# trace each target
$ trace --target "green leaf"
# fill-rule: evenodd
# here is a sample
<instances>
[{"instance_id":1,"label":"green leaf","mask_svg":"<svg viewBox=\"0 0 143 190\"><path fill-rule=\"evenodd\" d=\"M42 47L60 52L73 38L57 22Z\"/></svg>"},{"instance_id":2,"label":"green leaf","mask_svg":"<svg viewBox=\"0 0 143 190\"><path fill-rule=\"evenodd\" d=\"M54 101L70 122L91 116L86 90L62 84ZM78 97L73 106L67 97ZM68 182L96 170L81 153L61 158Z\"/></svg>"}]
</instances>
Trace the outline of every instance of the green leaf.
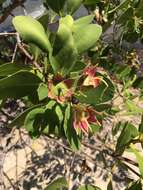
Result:
<instances>
[{"instance_id":1,"label":"green leaf","mask_svg":"<svg viewBox=\"0 0 143 190\"><path fill-rule=\"evenodd\" d=\"M137 106L133 100L128 100L130 99L126 100L125 104L127 109L129 109L127 110L133 114L138 114L143 113L143 109L141 107Z\"/></svg>"},{"instance_id":2,"label":"green leaf","mask_svg":"<svg viewBox=\"0 0 143 190\"><path fill-rule=\"evenodd\" d=\"M133 87L143 89L143 77L138 77L133 84Z\"/></svg>"},{"instance_id":3,"label":"green leaf","mask_svg":"<svg viewBox=\"0 0 143 190\"><path fill-rule=\"evenodd\" d=\"M101 1L99 0L85 0L84 3L86 5L95 5Z\"/></svg>"},{"instance_id":4,"label":"green leaf","mask_svg":"<svg viewBox=\"0 0 143 190\"><path fill-rule=\"evenodd\" d=\"M77 189L79 190L102 190L98 187L96 187L89 185L84 185L86 186L82 186Z\"/></svg>"},{"instance_id":5,"label":"green leaf","mask_svg":"<svg viewBox=\"0 0 143 190\"><path fill-rule=\"evenodd\" d=\"M129 145L128 142L129 144L131 140L135 138L139 134L137 128L133 125L129 123L126 123L117 141L116 148L116 153L120 155L123 153L127 145Z\"/></svg>"},{"instance_id":6,"label":"green leaf","mask_svg":"<svg viewBox=\"0 0 143 190\"><path fill-rule=\"evenodd\" d=\"M87 15L89 16L85 16L80 18L76 20L75 21L73 25L73 31L74 29L74 28L79 27L83 26L81 27L83 27L88 25L92 22L94 17L96 16L94 15Z\"/></svg>"},{"instance_id":7,"label":"green leaf","mask_svg":"<svg viewBox=\"0 0 143 190\"><path fill-rule=\"evenodd\" d=\"M115 136L120 130L124 128L126 124L121 122L121 121L117 123L112 129L112 135Z\"/></svg>"},{"instance_id":8,"label":"green leaf","mask_svg":"<svg viewBox=\"0 0 143 190\"><path fill-rule=\"evenodd\" d=\"M142 185L140 180L133 182L129 185L130 186L124 189L126 190L142 190Z\"/></svg>"},{"instance_id":9,"label":"green leaf","mask_svg":"<svg viewBox=\"0 0 143 190\"><path fill-rule=\"evenodd\" d=\"M44 129L43 127L45 127L43 120L45 111L46 110L42 107L38 107L40 108L36 108L29 112L26 117L25 119L24 126L28 131L30 134L30 135L35 137L39 136Z\"/></svg>"},{"instance_id":10,"label":"green leaf","mask_svg":"<svg viewBox=\"0 0 143 190\"><path fill-rule=\"evenodd\" d=\"M73 14L81 5L83 0L67 0L66 5L66 9L68 14Z\"/></svg>"},{"instance_id":11,"label":"green leaf","mask_svg":"<svg viewBox=\"0 0 143 190\"><path fill-rule=\"evenodd\" d=\"M80 142L77 135L75 130L74 129L72 122L73 122L72 119L72 112L70 104L69 103L65 111L64 126L65 136L66 136L68 141L70 145L73 150L78 150L80 147Z\"/></svg>"},{"instance_id":12,"label":"green leaf","mask_svg":"<svg viewBox=\"0 0 143 190\"><path fill-rule=\"evenodd\" d=\"M139 132L142 133L143 133L143 115L142 113L141 123L139 125Z\"/></svg>"},{"instance_id":13,"label":"green leaf","mask_svg":"<svg viewBox=\"0 0 143 190\"><path fill-rule=\"evenodd\" d=\"M102 30L101 26L100 26L96 24L92 24L88 25L85 27L81 27L83 26L76 28L73 35L74 39L75 45L77 48L79 54L80 54L86 51L94 46L101 35L102 34Z\"/></svg>"},{"instance_id":14,"label":"green leaf","mask_svg":"<svg viewBox=\"0 0 143 190\"><path fill-rule=\"evenodd\" d=\"M60 177L62 178L59 178L54 181L45 188L44 190L62 190L60 189L65 187L65 189L68 185L66 179L64 177Z\"/></svg>"},{"instance_id":15,"label":"green leaf","mask_svg":"<svg viewBox=\"0 0 143 190\"><path fill-rule=\"evenodd\" d=\"M112 181L110 180L107 187L107 190L113 190L113 188Z\"/></svg>"},{"instance_id":16,"label":"green leaf","mask_svg":"<svg viewBox=\"0 0 143 190\"><path fill-rule=\"evenodd\" d=\"M13 20L13 24L15 28L22 38L27 42L32 43L38 46L38 47L46 52L49 52L50 48L50 44L48 38L42 25L38 21L34 19L30 16L15 16Z\"/></svg>"},{"instance_id":17,"label":"green leaf","mask_svg":"<svg viewBox=\"0 0 143 190\"><path fill-rule=\"evenodd\" d=\"M37 90L38 94L39 100L40 101L48 97L48 88L46 84L42 83L41 83L38 88Z\"/></svg>"},{"instance_id":18,"label":"green leaf","mask_svg":"<svg viewBox=\"0 0 143 190\"><path fill-rule=\"evenodd\" d=\"M123 0L120 4L110 11L108 12L109 14L114 12L117 11L123 11L127 9L131 0Z\"/></svg>"},{"instance_id":19,"label":"green leaf","mask_svg":"<svg viewBox=\"0 0 143 190\"><path fill-rule=\"evenodd\" d=\"M27 71L20 71L16 73L5 78L0 80L0 99L3 98L18 98L26 96L30 94L38 88L39 83L41 83L42 82L39 77L38 77L32 73Z\"/></svg>"},{"instance_id":20,"label":"green leaf","mask_svg":"<svg viewBox=\"0 0 143 190\"><path fill-rule=\"evenodd\" d=\"M73 29L72 28L74 21L71 15L67 15L67 16L61 18L60 20L60 24L65 24L69 29Z\"/></svg>"},{"instance_id":21,"label":"green leaf","mask_svg":"<svg viewBox=\"0 0 143 190\"><path fill-rule=\"evenodd\" d=\"M50 8L54 11L59 14L63 11L65 3L67 0L46 0L46 2Z\"/></svg>"},{"instance_id":22,"label":"green leaf","mask_svg":"<svg viewBox=\"0 0 143 190\"><path fill-rule=\"evenodd\" d=\"M48 28L48 24L47 23L49 20L49 15L48 11L46 12L39 17L38 18L37 20L41 23L44 28L47 34L48 32L49 34Z\"/></svg>"},{"instance_id":23,"label":"green leaf","mask_svg":"<svg viewBox=\"0 0 143 190\"><path fill-rule=\"evenodd\" d=\"M101 82L98 87L94 88L89 86L90 87L82 87L81 89L81 93L76 96L76 97L81 103L85 103L90 104L94 106L97 105L102 104L109 101L113 98L114 92L114 87L111 81L107 78L103 76L103 80L106 81L106 85L105 82Z\"/></svg>"},{"instance_id":24,"label":"green leaf","mask_svg":"<svg viewBox=\"0 0 143 190\"><path fill-rule=\"evenodd\" d=\"M22 65L21 64L13 63L7 63L0 65L0 77L5 77L12 74L17 72L21 70L31 70L31 67Z\"/></svg>"},{"instance_id":25,"label":"green leaf","mask_svg":"<svg viewBox=\"0 0 143 190\"><path fill-rule=\"evenodd\" d=\"M36 105L26 109L27 110L23 110L25 111L21 113L13 120L12 121L9 125L8 123L8 127L14 127L15 126L22 127L24 124L25 119L28 113L34 109L38 107L41 107L42 105L41 103L40 105Z\"/></svg>"},{"instance_id":26,"label":"green leaf","mask_svg":"<svg viewBox=\"0 0 143 190\"><path fill-rule=\"evenodd\" d=\"M42 51L37 45L31 43L30 45L29 43L29 50L32 55L33 55L35 61L36 60L37 60L40 55Z\"/></svg>"},{"instance_id":27,"label":"green leaf","mask_svg":"<svg viewBox=\"0 0 143 190\"><path fill-rule=\"evenodd\" d=\"M70 29L67 25L61 23L59 27L58 32L56 36L55 42L54 43L52 55L50 55L50 58L52 66L55 72L59 72L64 76L68 74L73 67L77 59L77 50L74 44L74 42L71 30Z\"/></svg>"},{"instance_id":28,"label":"green leaf","mask_svg":"<svg viewBox=\"0 0 143 190\"><path fill-rule=\"evenodd\" d=\"M131 144L130 147L134 154L135 154L137 161L139 165L139 168L141 176L143 177L143 153L139 152L133 144Z\"/></svg>"}]
</instances>

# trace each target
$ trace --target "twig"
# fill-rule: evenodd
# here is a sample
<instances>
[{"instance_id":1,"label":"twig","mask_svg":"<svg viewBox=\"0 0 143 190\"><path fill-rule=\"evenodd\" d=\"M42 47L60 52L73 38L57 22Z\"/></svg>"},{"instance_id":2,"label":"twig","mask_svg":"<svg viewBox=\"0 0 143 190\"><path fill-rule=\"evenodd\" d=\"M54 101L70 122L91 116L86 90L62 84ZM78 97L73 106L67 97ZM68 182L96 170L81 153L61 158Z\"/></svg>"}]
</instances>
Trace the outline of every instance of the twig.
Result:
<instances>
[{"instance_id":1,"label":"twig","mask_svg":"<svg viewBox=\"0 0 143 190\"><path fill-rule=\"evenodd\" d=\"M72 188L72 178L71 174L73 170L74 163L76 155L76 153L74 153L73 158L71 161L69 168L68 181L68 190L71 190Z\"/></svg>"},{"instance_id":2,"label":"twig","mask_svg":"<svg viewBox=\"0 0 143 190\"><path fill-rule=\"evenodd\" d=\"M11 186L11 188L12 186L14 190L15 188L15 186L12 182L8 175L4 172L3 173L5 177L6 177L9 182Z\"/></svg>"},{"instance_id":3,"label":"twig","mask_svg":"<svg viewBox=\"0 0 143 190\"><path fill-rule=\"evenodd\" d=\"M17 50L18 45L16 44L18 43L16 43L14 51L12 58L12 61L11 62L13 63L15 59Z\"/></svg>"},{"instance_id":4,"label":"twig","mask_svg":"<svg viewBox=\"0 0 143 190\"><path fill-rule=\"evenodd\" d=\"M15 37L16 33L17 32L2 32L1 34L0 32L0 36L10 36L14 35Z\"/></svg>"},{"instance_id":5,"label":"twig","mask_svg":"<svg viewBox=\"0 0 143 190\"><path fill-rule=\"evenodd\" d=\"M7 32L2 32L4 33L0 33L0 36L9 36L13 35L16 36L17 44L17 46L21 51L33 64L42 74L43 71L41 67L40 67L38 63L34 60L33 56L29 54L29 53L24 47L21 42L21 40L19 34L16 32L9 33ZM15 52L17 50L16 48ZM13 56L15 56L14 54Z\"/></svg>"},{"instance_id":6,"label":"twig","mask_svg":"<svg viewBox=\"0 0 143 190\"><path fill-rule=\"evenodd\" d=\"M123 162L126 167L135 174L140 178L141 178L141 175L128 165L124 162Z\"/></svg>"}]
</instances>

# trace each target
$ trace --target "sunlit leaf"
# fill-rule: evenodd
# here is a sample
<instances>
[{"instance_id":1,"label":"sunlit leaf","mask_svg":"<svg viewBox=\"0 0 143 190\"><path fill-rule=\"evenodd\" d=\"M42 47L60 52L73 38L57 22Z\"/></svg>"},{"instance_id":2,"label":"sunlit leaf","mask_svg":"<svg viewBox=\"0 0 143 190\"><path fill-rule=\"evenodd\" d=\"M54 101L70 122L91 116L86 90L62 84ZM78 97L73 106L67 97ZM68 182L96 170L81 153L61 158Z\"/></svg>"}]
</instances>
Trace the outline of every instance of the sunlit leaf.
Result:
<instances>
[{"instance_id":1,"label":"sunlit leaf","mask_svg":"<svg viewBox=\"0 0 143 190\"><path fill-rule=\"evenodd\" d=\"M101 26L100 26L96 24L90 24L85 27L81 27L83 26L76 28L73 35L74 39L75 45L77 48L79 54L84 52L89 49L93 47L101 35L102 31L102 30Z\"/></svg>"},{"instance_id":2,"label":"sunlit leaf","mask_svg":"<svg viewBox=\"0 0 143 190\"><path fill-rule=\"evenodd\" d=\"M55 42L54 43L52 55L50 55L50 58L52 66L55 71L55 72L59 72L64 76L68 74L73 67L77 59L77 50L74 44L74 40L72 35L72 31L70 29L67 25L61 23L59 27L58 32L56 36Z\"/></svg>"},{"instance_id":3,"label":"sunlit leaf","mask_svg":"<svg viewBox=\"0 0 143 190\"><path fill-rule=\"evenodd\" d=\"M122 130L122 131L117 141L116 148L116 152L117 154L121 154L123 153L125 149L128 144L133 139L139 134L137 128L133 125L130 123L126 123L123 129Z\"/></svg>"},{"instance_id":4,"label":"sunlit leaf","mask_svg":"<svg viewBox=\"0 0 143 190\"><path fill-rule=\"evenodd\" d=\"M37 90L38 94L39 100L40 101L48 97L48 89L47 85L46 85L43 83L41 83L38 88Z\"/></svg>"},{"instance_id":5,"label":"sunlit leaf","mask_svg":"<svg viewBox=\"0 0 143 190\"><path fill-rule=\"evenodd\" d=\"M141 176L143 177L143 154L137 150L135 146L132 144L131 143L130 147L134 154L135 154L137 161L139 165L139 168Z\"/></svg>"},{"instance_id":6,"label":"sunlit leaf","mask_svg":"<svg viewBox=\"0 0 143 190\"><path fill-rule=\"evenodd\" d=\"M77 189L79 190L102 190L98 187L96 187L89 185L84 185L86 186L82 186Z\"/></svg>"},{"instance_id":7,"label":"sunlit leaf","mask_svg":"<svg viewBox=\"0 0 143 190\"><path fill-rule=\"evenodd\" d=\"M50 48L50 44L48 38L42 25L35 19L34 19L30 16L15 16L13 20L13 24L15 28L22 38L27 42L32 43L36 45L43 50L47 52L49 52Z\"/></svg>"}]
</instances>

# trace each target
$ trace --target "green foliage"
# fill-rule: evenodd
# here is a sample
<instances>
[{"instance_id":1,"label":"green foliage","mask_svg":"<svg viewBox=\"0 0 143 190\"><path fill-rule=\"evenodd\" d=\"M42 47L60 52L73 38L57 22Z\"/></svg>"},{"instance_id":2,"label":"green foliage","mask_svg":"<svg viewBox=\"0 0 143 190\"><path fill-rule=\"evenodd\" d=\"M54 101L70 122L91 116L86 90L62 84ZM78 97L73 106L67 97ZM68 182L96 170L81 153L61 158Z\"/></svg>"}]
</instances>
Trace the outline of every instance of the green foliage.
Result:
<instances>
[{"instance_id":1,"label":"green foliage","mask_svg":"<svg viewBox=\"0 0 143 190\"><path fill-rule=\"evenodd\" d=\"M51 51L50 50L50 44L48 38L42 25L36 20L29 16L16 16L13 20L13 24L15 28L22 38L27 42L32 43L36 45L43 50L47 52Z\"/></svg>"},{"instance_id":2,"label":"green foliage","mask_svg":"<svg viewBox=\"0 0 143 190\"><path fill-rule=\"evenodd\" d=\"M106 78L106 77L101 75L102 78L103 76L103 81L101 81L100 85L98 87L94 88L89 86L90 87L82 87L81 92L76 96L78 100L82 103L85 103L93 105L98 105L109 101L113 98L114 92L114 86L110 80L111 79Z\"/></svg>"},{"instance_id":3,"label":"green foliage","mask_svg":"<svg viewBox=\"0 0 143 190\"><path fill-rule=\"evenodd\" d=\"M72 150L78 150L80 147L80 142L78 136L77 136L72 124L72 114L70 105L68 105L65 111L65 114L64 127L65 134L71 147L72 148L74 149Z\"/></svg>"},{"instance_id":4,"label":"green foliage","mask_svg":"<svg viewBox=\"0 0 143 190\"><path fill-rule=\"evenodd\" d=\"M132 143L131 146L130 144L131 149L135 155L138 163L139 164L139 168L141 176L143 177L143 157L139 151L137 150L136 149Z\"/></svg>"},{"instance_id":5,"label":"green foliage","mask_svg":"<svg viewBox=\"0 0 143 190\"><path fill-rule=\"evenodd\" d=\"M0 77L5 77L17 72L21 70L28 70L28 71L32 70L32 68L28 66L25 66L21 64L13 63L7 63L0 65Z\"/></svg>"},{"instance_id":6,"label":"green foliage","mask_svg":"<svg viewBox=\"0 0 143 190\"><path fill-rule=\"evenodd\" d=\"M84 52L93 47L99 38L102 32L102 30L100 26L95 24L86 25L84 29L82 25L83 24L78 24L79 26L74 29L74 35L73 35L75 43L76 46L79 54L83 53Z\"/></svg>"},{"instance_id":7,"label":"green foliage","mask_svg":"<svg viewBox=\"0 0 143 190\"><path fill-rule=\"evenodd\" d=\"M126 190L142 190L142 185L140 180L139 180L137 181L136 181L129 185L130 186L125 189Z\"/></svg>"},{"instance_id":8,"label":"green foliage","mask_svg":"<svg viewBox=\"0 0 143 190\"><path fill-rule=\"evenodd\" d=\"M59 178L51 183L52 184L47 185L49 186L44 189L45 190L60 190L62 188L67 187L67 182L65 178L64 177L60 177L62 178Z\"/></svg>"},{"instance_id":9,"label":"green foliage","mask_svg":"<svg viewBox=\"0 0 143 190\"><path fill-rule=\"evenodd\" d=\"M113 190L113 188L112 181L110 180L107 187L107 190Z\"/></svg>"},{"instance_id":10,"label":"green foliage","mask_svg":"<svg viewBox=\"0 0 143 190\"><path fill-rule=\"evenodd\" d=\"M74 40L72 34L72 33L69 27L63 23L60 23L59 27L55 40L53 47L52 55L50 57L51 63L54 70L59 72L63 75L64 75L68 74L71 69L74 65L77 59L77 52L76 48L74 44Z\"/></svg>"},{"instance_id":11,"label":"green foliage","mask_svg":"<svg viewBox=\"0 0 143 190\"><path fill-rule=\"evenodd\" d=\"M82 0L46 0L46 4L54 11L58 14L60 15L64 15L65 13L69 14L73 14L80 6L82 4Z\"/></svg>"},{"instance_id":12,"label":"green foliage","mask_svg":"<svg viewBox=\"0 0 143 190\"><path fill-rule=\"evenodd\" d=\"M0 98L18 98L26 96L32 93L38 88L38 86L41 82L40 78L32 73L27 71L20 71L18 72L13 74L0 80Z\"/></svg>"},{"instance_id":13,"label":"green foliage","mask_svg":"<svg viewBox=\"0 0 143 190\"><path fill-rule=\"evenodd\" d=\"M1 108L8 97L16 99L22 98L26 103L26 109L15 118L9 125L9 127L17 126L26 128L32 138L37 138L41 135L50 135L66 139L72 152L80 149L82 140L89 137L95 133L100 133L103 127L102 122L103 118L108 117L118 116L118 112L128 115L135 115L142 118L138 127L129 122L119 121L112 129L112 134L117 142L115 145L115 151L110 149L111 153L120 165L123 160L122 155L126 150L133 152L137 161L134 165L138 166L140 171L139 180L133 182L124 190L142 190L141 178L143 178L143 163L142 150L137 150L135 144L140 143L143 147L143 109L133 100L142 99L143 89L142 61L138 55L138 51L136 51L131 47L135 47L135 42L141 42L143 38L142 24L143 26L142 0L105 1L95 0L45 0L44 4L47 9L43 15L36 19L29 16L15 16L12 22L17 33L10 35L5 35L7 38L2 39L2 44L0 51L0 104ZM67 180L63 177L55 180L44 189L47 190L53 189L58 190L68 188ZM73 15L81 5L85 7L90 14L76 19ZM85 185L76 188L79 190L100 190L100 188L90 185ZM111 180L107 186L107 190L115 189ZM119 96L123 100L122 105L117 105ZM107 33L113 28L113 33L109 34ZM5 47L10 47L6 52ZM138 89L137 93L131 92ZM1 7L4 1L0 1ZM105 140L106 139L102 139L102 144ZM15 41L17 39L17 47Z\"/></svg>"},{"instance_id":14,"label":"green foliage","mask_svg":"<svg viewBox=\"0 0 143 190\"><path fill-rule=\"evenodd\" d=\"M138 131L135 126L129 123L125 123L120 135L117 141L116 148L116 153L120 155L121 154L123 153L127 145L128 147L129 145L135 137L137 137L139 133L138 132Z\"/></svg>"},{"instance_id":15,"label":"green foliage","mask_svg":"<svg viewBox=\"0 0 143 190\"><path fill-rule=\"evenodd\" d=\"M77 190L102 190L100 188L89 185L86 185L81 187Z\"/></svg>"}]
</instances>

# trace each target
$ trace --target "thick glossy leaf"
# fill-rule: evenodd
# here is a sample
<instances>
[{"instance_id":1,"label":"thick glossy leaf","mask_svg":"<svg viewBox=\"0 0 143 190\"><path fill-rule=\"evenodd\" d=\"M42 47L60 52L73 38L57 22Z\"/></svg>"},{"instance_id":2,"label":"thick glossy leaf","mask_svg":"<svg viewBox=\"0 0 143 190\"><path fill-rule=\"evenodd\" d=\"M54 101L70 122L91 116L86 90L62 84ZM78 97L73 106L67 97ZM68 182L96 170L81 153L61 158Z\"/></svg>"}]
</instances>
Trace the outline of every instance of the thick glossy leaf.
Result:
<instances>
[{"instance_id":1,"label":"thick glossy leaf","mask_svg":"<svg viewBox=\"0 0 143 190\"><path fill-rule=\"evenodd\" d=\"M18 98L26 96L30 94L38 88L39 83L41 83L41 79L32 73L27 71L20 71L16 73L5 78L0 80L0 98L9 98L7 97L14 98Z\"/></svg>"},{"instance_id":2,"label":"thick glossy leaf","mask_svg":"<svg viewBox=\"0 0 143 190\"><path fill-rule=\"evenodd\" d=\"M50 8L54 11L59 14L63 11L65 3L67 0L46 0L47 3Z\"/></svg>"},{"instance_id":3,"label":"thick glossy leaf","mask_svg":"<svg viewBox=\"0 0 143 190\"><path fill-rule=\"evenodd\" d=\"M114 87L112 83L109 78L103 77L104 81L105 80L107 84L106 84L103 82L100 83L98 87L95 88L91 87L82 87L81 92L82 93L76 96L78 100L82 103L85 103L94 105L98 105L106 102L111 100L113 98L114 92Z\"/></svg>"},{"instance_id":4,"label":"thick glossy leaf","mask_svg":"<svg viewBox=\"0 0 143 190\"><path fill-rule=\"evenodd\" d=\"M68 29L72 29L72 28L74 21L71 15L67 15L67 16L61 18L60 20L60 24L64 24L70 28Z\"/></svg>"},{"instance_id":5,"label":"thick glossy leaf","mask_svg":"<svg viewBox=\"0 0 143 190\"><path fill-rule=\"evenodd\" d=\"M127 145L129 145L128 142L129 144L131 140L135 138L139 134L137 128L133 125L129 123L126 123L117 141L116 149L116 153L119 154L119 155L123 153Z\"/></svg>"},{"instance_id":6,"label":"thick glossy leaf","mask_svg":"<svg viewBox=\"0 0 143 190\"><path fill-rule=\"evenodd\" d=\"M130 186L125 189L126 190L142 190L142 186L141 181L135 181L137 182L133 182L129 185Z\"/></svg>"},{"instance_id":7,"label":"thick glossy leaf","mask_svg":"<svg viewBox=\"0 0 143 190\"><path fill-rule=\"evenodd\" d=\"M90 22L92 22L94 17L96 16L94 15L87 15L89 16L82 17L76 20L75 21L73 25L73 31L74 29L74 28L79 27L83 26L81 27L83 27L88 25L92 23Z\"/></svg>"},{"instance_id":8,"label":"thick glossy leaf","mask_svg":"<svg viewBox=\"0 0 143 190\"><path fill-rule=\"evenodd\" d=\"M61 23L59 27L59 28L55 41L53 48L53 51L51 56L50 54L50 58L52 66L55 71L55 72L59 72L64 76L70 72L70 71L73 67L77 59L77 50L75 46L74 47L74 42L71 30L69 28L67 25Z\"/></svg>"},{"instance_id":9,"label":"thick glossy leaf","mask_svg":"<svg viewBox=\"0 0 143 190\"><path fill-rule=\"evenodd\" d=\"M66 179L63 177L59 178L58 179L54 181L45 188L44 190L62 190L60 189L68 186Z\"/></svg>"},{"instance_id":10,"label":"thick glossy leaf","mask_svg":"<svg viewBox=\"0 0 143 190\"><path fill-rule=\"evenodd\" d=\"M73 119L72 116L71 107L69 103L65 111L64 126L65 136L66 136L68 141L70 145L73 150L78 150L80 147L80 142L77 135L75 130L74 130L72 122L73 122L72 119Z\"/></svg>"},{"instance_id":11,"label":"thick glossy leaf","mask_svg":"<svg viewBox=\"0 0 143 190\"><path fill-rule=\"evenodd\" d=\"M11 63L7 63L0 65L0 77L5 77L9 75L13 74L21 70L31 70L31 67L22 65L21 64Z\"/></svg>"},{"instance_id":12,"label":"thick glossy leaf","mask_svg":"<svg viewBox=\"0 0 143 190\"><path fill-rule=\"evenodd\" d=\"M82 27L82 26L75 29L77 30L75 30L73 35L74 39L75 45L76 46L79 53L82 53L89 49L93 47L101 35L102 34L102 30L101 26L100 26L96 24L92 24L88 25L86 27Z\"/></svg>"},{"instance_id":13,"label":"thick glossy leaf","mask_svg":"<svg viewBox=\"0 0 143 190\"><path fill-rule=\"evenodd\" d=\"M38 88L37 90L38 94L39 100L40 101L48 97L48 89L47 85L46 85L43 83L41 83Z\"/></svg>"},{"instance_id":14,"label":"thick glossy leaf","mask_svg":"<svg viewBox=\"0 0 143 190\"><path fill-rule=\"evenodd\" d=\"M130 147L133 152L135 155L138 163L141 176L143 177L143 154L137 150L135 146L132 144L131 143Z\"/></svg>"},{"instance_id":15,"label":"thick glossy leaf","mask_svg":"<svg viewBox=\"0 0 143 190\"><path fill-rule=\"evenodd\" d=\"M77 189L79 190L102 190L98 187L96 187L89 185L84 185L86 186L82 186Z\"/></svg>"},{"instance_id":16,"label":"thick glossy leaf","mask_svg":"<svg viewBox=\"0 0 143 190\"><path fill-rule=\"evenodd\" d=\"M80 6L81 5L83 0L67 0L66 5L67 13L69 14L73 14Z\"/></svg>"},{"instance_id":17,"label":"thick glossy leaf","mask_svg":"<svg viewBox=\"0 0 143 190\"><path fill-rule=\"evenodd\" d=\"M30 16L15 16L13 20L13 24L15 28L22 38L27 42L32 43L36 45L43 50L47 52L49 52L50 48L50 44L48 38L42 25L38 21L34 19Z\"/></svg>"}]
</instances>

